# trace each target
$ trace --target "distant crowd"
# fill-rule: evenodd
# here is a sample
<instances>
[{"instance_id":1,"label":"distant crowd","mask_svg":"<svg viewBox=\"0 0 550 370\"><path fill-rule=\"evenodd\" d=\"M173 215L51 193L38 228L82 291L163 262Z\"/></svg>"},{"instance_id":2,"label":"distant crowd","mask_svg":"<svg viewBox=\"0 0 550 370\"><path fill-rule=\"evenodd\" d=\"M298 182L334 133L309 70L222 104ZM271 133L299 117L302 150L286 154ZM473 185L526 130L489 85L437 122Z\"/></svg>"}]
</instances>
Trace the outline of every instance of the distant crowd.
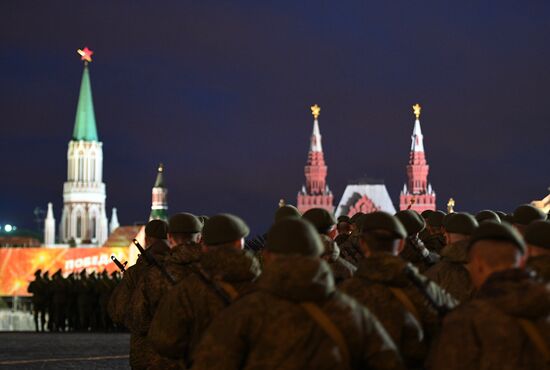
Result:
<instances>
[{"instance_id":1,"label":"distant crowd","mask_svg":"<svg viewBox=\"0 0 550 370\"><path fill-rule=\"evenodd\" d=\"M134 265L128 268L114 290L106 290L117 281L106 276L74 278L70 285L80 287L76 302L76 308L92 305L96 313L79 311L76 330L105 329L103 314L106 309L111 322L130 330L130 364L133 369L297 369L428 369L432 370L493 369L550 369L550 222L547 215L531 205L521 205L511 214L485 210L476 214L405 210L392 215L383 211L336 218L324 208L313 208L302 214L292 205L283 205L275 211L273 223L268 232L251 238L246 222L233 214L221 214L210 217L181 213L172 216L168 222L153 219L145 227L145 250ZM51 303L53 320L50 330L63 330L68 313L58 313ZM50 303L55 301L55 289L50 287ZM94 325L83 317L89 314L97 320ZM58 286L68 284L58 276Z\"/></svg>"},{"instance_id":2,"label":"distant crowd","mask_svg":"<svg viewBox=\"0 0 550 370\"><path fill-rule=\"evenodd\" d=\"M72 273L64 277L60 269L50 277L48 271L44 272L38 269L35 273L35 279L29 284L28 292L32 294L32 299L36 331L52 331L56 332L73 331L111 331L123 329L122 327L117 328L110 318L107 312L107 305L113 291L121 280L120 273L115 271L109 275L106 270L99 274L92 272L88 275L86 269L77 274Z\"/></svg>"}]
</instances>

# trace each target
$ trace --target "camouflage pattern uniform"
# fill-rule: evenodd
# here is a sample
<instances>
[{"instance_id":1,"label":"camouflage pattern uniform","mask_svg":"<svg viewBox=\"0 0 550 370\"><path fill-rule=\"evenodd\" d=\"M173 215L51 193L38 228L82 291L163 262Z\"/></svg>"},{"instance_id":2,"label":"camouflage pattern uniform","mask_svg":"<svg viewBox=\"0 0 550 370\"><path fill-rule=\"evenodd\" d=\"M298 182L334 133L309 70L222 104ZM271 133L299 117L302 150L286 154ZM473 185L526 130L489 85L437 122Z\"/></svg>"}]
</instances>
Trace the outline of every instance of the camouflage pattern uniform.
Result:
<instances>
[{"instance_id":1,"label":"camouflage pattern uniform","mask_svg":"<svg viewBox=\"0 0 550 370\"><path fill-rule=\"evenodd\" d=\"M356 267L349 262L340 257L340 249L335 241L326 235L320 235L324 245L325 251L321 257L328 262L332 270L334 277L335 283L338 284L352 277L356 270Z\"/></svg>"},{"instance_id":2,"label":"camouflage pattern uniform","mask_svg":"<svg viewBox=\"0 0 550 370\"><path fill-rule=\"evenodd\" d=\"M435 233L437 234L430 234L423 239L424 244L429 251L434 252L438 254L440 254L442 250L446 244L446 240L444 234L440 233Z\"/></svg>"},{"instance_id":3,"label":"camouflage pattern uniform","mask_svg":"<svg viewBox=\"0 0 550 370\"><path fill-rule=\"evenodd\" d=\"M469 272L466 267L468 260L468 240L462 240L448 245L441 251L441 261L434 265L424 273L426 277L432 280L461 302L465 302L471 298L474 289L472 283Z\"/></svg>"},{"instance_id":4,"label":"camouflage pattern uniform","mask_svg":"<svg viewBox=\"0 0 550 370\"><path fill-rule=\"evenodd\" d=\"M199 273L194 272L180 282L161 299L151 324L148 336L153 347L160 354L170 359L173 365L185 363L189 366L192 360L192 355L203 333L214 317L218 315L228 304L216 290L213 283L207 283ZM200 266L209 278L225 291L227 283L241 296L251 289L252 283L260 273L259 262L248 252L237 250L231 247L221 246L211 248L200 257ZM149 368L157 368L161 366L153 363Z\"/></svg>"},{"instance_id":5,"label":"camouflage pattern uniform","mask_svg":"<svg viewBox=\"0 0 550 370\"><path fill-rule=\"evenodd\" d=\"M348 239L339 246L340 250L340 256L347 261L356 267L364 257L359 243L359 236L355 234L351 234Z\"/></svg>"},{"instance_id":6,"label":"camouflage pattern uniform","mask_svg":"<svg viewBox=\"0 0 550 370\"><path fill-rule=\"evenodd\" d=\"M439 256L434 252L430 252L426 247L420 238L416 235L407 237L403 251L398 255L402 258L407 261L412 263L420 272L424 272L428 269L439 260Z\"/></svg>"},{"instance_id":7,"label":"camouflage pattern uniform","mask_svg":"<svg viewBox=\"0 0 550 370\"><path fill-rule=\"evenodd\" d=\"M151 351L146 340L146 337L132 330L133 308L131 302L132 296L146 270L150 267L144 257L140 256L136 264L127 269L121 282L119 283L111 296L108 307L109 315L114 322L123 325L131 330L130 345L130 364L133 369L145 369ZM146 252L151 254L156 260L161 260L169 253L170 249L166 241L159 239L148 248Z\"/></svg>"},{"instance_id":8,"label":"camouflage pattern uniform","mask_svg":"<svg viewBox=\"0 0 550 370\"><path fill-rule=\"evenodd\" d=\"M413 367L421 367L428 353L430 341L436 336L440 321L438 314L433 308L427 305L424 296L417 286L413 284L404 271L408 267L415 268L399 257L384 252L375 252L360 262L359 267L353 278L343 283L340 287L342 291L355 298L375 314L400 349L408 366ZM430 283L426 290L439 305L453 308L456 303L434 283ZM391 288L399 288L406 295L414 307L418 317L412 312L394 295ZM420 274L416 272L419 277L423 278Z\"/></svg>"},{"instance_id":9,"label":"camouflage pattern uniform","mask_svg":"<svg viewBox=\"0 0 550 370\"><path fill-rule=\"evenodd\" d=\"M535 272L537 276L541 279L546 282L550 282L550 255L541 255L539 256L531 257L527 260L526 264L526 268L527 268Z\"/></svg>"},{"instance_id":10,"label":"camouflage pattern uniform","mask_svg":"<svg viewBox=\"0 0 550 370\"><path fill-rule=\"evenodd\" d=\"M327 263L315 257L281 255L268 264L258 282L256 291L243 297L219 314L212 323L196 351L194 369L200 370L207 369L225 370L244 369L280 369L284 370L299 369L344 369L342 358L333 340L303 308L300 302L315 302L343 334L351 357L349 369L402 369L401 361L393 343L383 328L373 315L352 298L335 290L332 273Z\"/></svg>"},{"instance_id":11,"label":"camouflage pattern uniform","mask_svg":"<svg viewBox=\"0 0 550 370\"><path fill-rule=\"evenodd\" d=\"M544 362L543 358L519 323L518 319L526 319L534 324L545 341L547 347L550 347L550 324L548 320L550 313L550 294L548 288L533 281L525 271L514 269L492 274L476 294L472 300L459 307L444 319L440 338L433 351L434 357L429 369L461 370L473 369L525 370L532 369L549 369L550 365Z\"/></svg>"}]
</instances>

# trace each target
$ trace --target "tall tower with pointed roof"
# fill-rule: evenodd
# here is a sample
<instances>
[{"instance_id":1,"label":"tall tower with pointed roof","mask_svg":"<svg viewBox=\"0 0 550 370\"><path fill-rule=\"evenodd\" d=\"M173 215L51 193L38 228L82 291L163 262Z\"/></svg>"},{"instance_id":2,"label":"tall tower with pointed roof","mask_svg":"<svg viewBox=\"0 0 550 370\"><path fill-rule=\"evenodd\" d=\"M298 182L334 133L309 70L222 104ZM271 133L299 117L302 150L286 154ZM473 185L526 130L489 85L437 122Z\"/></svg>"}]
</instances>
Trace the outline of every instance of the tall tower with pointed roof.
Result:
<instances>
[{"instance_id":1,"label":"tall tower with pointed roof","mask_svg":"<svg viewBox=\"0 0 550 370\"><path fill-rule=\"evenodd\" d=\"M152 200L151 211L150 215L149 220L158 219L168 221L168 212L167 193L168 191L164 184L164 167L162 163L158 166L156 181L152 189Z\"/></svg>"},{"instance_id":2,"label":"tall tower with pointed roof","mask_svg":"<svg viewBox=\"0 0 550 370\"><path fill-rule=\"evenodd\" d=\"M404 185L400 195L400 210L411 209L420 212L427 210L436 210L436 195L428 181L429 165L427 164L423 142L423 136L419 119L421 108L419 104L415 104L413 108L416 118L413 131L409 160L407 167L408 183Z\"/></svg>"},{"instance_id":3,"label":"tall tower with pointed roof","mask_svg":"<svg viewBox=\"0 0 550 370\"><path fill-rule=\"evenodd\" d=\"M98 139L88 64L91 60L92 51L86 48L78 51L84 62L84 66L72 139L69 143L67 155L68 165L67 180L64 184L63 191L64 203L60 227L60 241L66 243L72 240L77 244L84 244L101 245L108 239L108 222L105 209L106 193L105 185L102 180L103 166L103 158L102 143Z\"/></svg>"},{"instance_id":4,"label":"tall tower with pointed roof","mask_svg":"<svg viewBox=\"0 0 550 370\"><path fill-rule=\"evenodd\" d=\"M320 113L320 107L314 104L311 108L314 119L313 131L311 137L307 163L304 170L306 179L306 183L298 194L297 199L297 207L300 212L303 213L312 208L323 208L332 213L334 211L333 200L333 195L326 182L327 172L327 167L325 163L318 120Z\"/></svg>"}]
</instances>

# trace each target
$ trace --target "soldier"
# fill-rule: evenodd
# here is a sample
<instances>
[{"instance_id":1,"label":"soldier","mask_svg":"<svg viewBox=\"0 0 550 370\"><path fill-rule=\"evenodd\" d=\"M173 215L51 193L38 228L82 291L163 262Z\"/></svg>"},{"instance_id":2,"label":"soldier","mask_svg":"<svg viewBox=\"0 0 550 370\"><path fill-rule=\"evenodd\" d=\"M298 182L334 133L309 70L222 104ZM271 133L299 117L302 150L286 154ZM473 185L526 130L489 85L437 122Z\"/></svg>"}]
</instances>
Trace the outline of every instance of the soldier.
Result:
<instances>
[{"instance_id":1,"label":"soldier","mask_svg":"<svg viewBox=\"0 0 550 370\"><path fill-rule=\"evenodd\" d=\"M350 219L351 234L346 241L339 245L340 249L340 256L347 261L356 266L363 257L360 249L359 242L360 227L362 222L362 219L365 214L361 212L356 212Z\"/></svg>"},{"instance_id":2,"label":"soldier","mask_svg":"<svg viewBox=\"0 0 550 370\"><path fill-rule=\"evenodd\" d=\"M533 221L526 229L525 236L525 240L527 244L528 252L528 259L526 264L527 268L536 272L539 278L546 282L550 282L550 221Z\"/></svg>"},{"instance_id":3,"label":"soldier","mask_svg":"<svg viewBox=\"0 0 550 370\"><path fill-rule=\"evenodd\" d=\"M500 223L501 219L499 215L495 212L490 210L482 210L475 215L475 217L478 223L481 223L485 221L494 221Z\"/></svg>"},{"instance_id":4,"label":"soldier","mask_svg":"<svg viewBox=\"0 0 550 370\"><path fill-rule=\"evenodd\" d=\"M249 250L255 253L261 264L262 259L261 252L263 251L266 241L266 234L262 234L255 237L251 239L245 240L245 249ZM283 219L290 217L301 217L301 214L296 207L292 205L286 204L276 209L274 217L274 222L277 222Z\"/></svg>"},{"instance_id":5,"label":"soldier","mask_svg":"<svg viewBox=\"0 0 550 370\"><path fill-rule=\"evenodd\" d=\"M49 271L46 271L42 277L45 301L44 308L48 315L47 326L48 331L52 331L54 323L53 303L52 296L53 298L52 285L52 281L49 276Z\"/></svg>"},{"instance_id":6,"label":"soldier","mask_svg":"<svg viewBox=\"0 0 550 370\"><path fill-rule=\"evenodd\" d=\"M107 271L104 269L99 278L96 280L94 289L96 295L98 299L98 327L102 330L107 332L112 328L112 324L107 312L107 307L110 297L112 290L112 282Z\"/></svg>"},{"instance_id":7,"label":"soldier","mask_svg":"<svg viewBox=\"0 0 550 370\"><path fill-rule=\"evenodd\" d=\"M52 293L53 317L53 331L65 331L65 319L67 300L67 286L64 279L62 275L62 271L60 268L52 277L52 281L51 285Z\"/></svg>"},{"instance_id":8,"label":"soldier","mask_svg":"<svg viewBox=\"0 0 550 370\"><path fill-rule=\"evenodd\" d=\"M46 303L46 294L45 290L46 288L45 283L41 275L41 270L39 269L34 272L35 279L29 284L27 291L32 294L32 298L33 308L35 327L37 332L39 331L44 332L45 323Z\"/></svg>"},{"instance_id":9,"label":"soldier","mask_svg":"<svg viewBox=\"0 0 550 370\"><path fill-rule=\"evenodd\" d=\"M196 352L194 369L218 369L225 370L248 369L390 369L403 368L394 344L381 325L371 313L354 300L335 289L333 276L327 263L319 258L323 251L323 245L315 229L306 221L296 218L288 218L273 225L268 234L266 249L266 268L257 283L255 291L241 298L217 316L205 334Z\"/></svg>"},{"instance_id":10,"label":"soldier","mask_svg":"<svg viewBox=\"0 0 550 370\"><path fill-rule=\"evenodd\" d=\"M470 261L469 269L473 283L477 290L475 298L459 307L445 318L439 340L433 351L434 355L430 368L435 370L476 369L497 369L506 370L549 369L548 355L550 326L547 318L550 313L550 294L546 287L532 280L527 272L519 268L524 258L526 248L520 234L507 224L500 224L490 221L482 223L472 235L468 252Z\"/></svg>"},{"instance_id":11,"label":"soldier","mask_svg":"<svg viewBox=\"0 0 550 370\"><path fill-rule=\"evenodd\" d=\"M336 221L333 215L324 209L318 208L314 208L305 212L302 217L311 223L316 229L321 236L324 246L324 251L321 257L328 262L332 270L336 284L338 284L347 279L352 277L357 267L340 257L340 249L334 240L333 240L337 233L336 226Z\"/></svg>"},{"instance_id":12,"label":"soldier","mask_svg":"<svg viewBox=\"0 0 550 370\"><path fill-rule=\"evenodd\" d=\"M334 238L334 239L338 245L339 246L340 245L348 239L350 235L352 230L351 229L350 219L347 215L342 215L338 217L337 222L337 228L338 234L336 238Z\"/></svg>"},{"instance_id":13,"label":"soldier","mask_svg":"<svg viewBox=\"0 0 550 370\"><path fill-rule=\"evenodd\" d=\"M193 270L192 265L199 261L201 254L201 233L203 226L199 219L190 213L181 213L173 216L169 219L168 236L168 242L172 247L168 256L158 262L163 263L165 270L174 281L170 281L168 277L158 268L150 265L143 273L143 277L138 284L132 296L131 304L133 308L132 325L132 332L143 337L143 346L147 348L148 359L144 362L157 364L160 368L158 355L154 351L146 337L154 314L161 298L176 282L184 280Z\"/></svg>"},{"instance_id":14,"label":"soldier","mask_svg":"<svg viewBox=\"0 0 550 370\"><path fill-rule=\"evenodd\" d=\"M446 215L443 211L433 211L428 214L427 222L427 226L428 234L424 237L423 241L428 250L435 252L439 254L445 245L446 241L445 241L443 221Z\"/></svg>"},{"instance_id":15,"label":"soldier","mask_svg":"<svg viewBox=\"0 0 550 370\"><path fill-rule=\"evenodd\" d=\"M419 235L426 228L426 223L423 217L413 210L404 210L396 213L395 217L403 224L407 233L407 237L405 241L405 245L399 256L405 260L412 263L421 272L425 271L439 260L439 256L436 252L431 252L426 248Z\"/></svg>"},{"instance_id":16,"label":"soldier","mask_svg":"<svg viewBox=\"0 0 550 370\"><path fill-rule=\"evenodd\" d=\"M547 219L547 215L537 208L531 205L526 204L520 206L515 209L511 220L512 220L513 225L520 233L520 234L524 235L526 227L531 223L535 221L543 221Z\"/></svg>"},{"instance_id":17,"label":"soldier","mask_svg":"<svg viewBox=\"0 0 550 370\"><path fill-rule=\"evenodd\" d=\"M447 219L445 225L445 235L447 244L443 249L441 253L441 261L433 266L425 272L426 277L432 280L461 302L467 301L471 296L473 292L473 287L467 267L468 259L468 246L470 236L478 226L478 223L474 217L465 213L453 213L452 218Z\"/></svg>"},{"instance_id":18,"label":"soldier","mask_svg":"<svg viewBox=\"0 0 550 370\"><path fill-rule=\"evenodd\" d=\"M398 256L405 243L406 230L397 218L384 212L374 212L364 216L363 228L360 241L362 250L366 257L362 260L354 277L341 285L342 291L357 299L376 315L400 349L408 367L421 368L428 353L430 341L436 336L440 320L438 313L432 306L427 305L425 297L429 295L432 301L438 304L438 308L452 309L457 304L448 294L432 282L427 283L414 267ZM409 274L414 274L416 280L424 281L422 292L414 283Z\"/></svg>"},{"instance_id":19,"label":"soldier","mask_svg":"<svg viewBox=\"0 0 550 370\"><path fill-rule=\"evenodd\" d=\"M179 363L189 367L193 360L193 353L205 330L215 316L233 301L250 290L252 283L260 273L259 263L249 252L243 251L244 239L249 233L248 227L243 220L233 215L223 214L211 217L206 223L203 230L204 251L200 259L200 265L191 266L193 273L187 276L163 297L155 313L149 332L150 340L157 352L171 360L172 365ZM150 368L162 368L161 364L150 364Z\"/></svg>"},{"instance_id":20,"label":"soldier","mask_svg":"<svg viewBox=\"0 0 550 370\"><path fill-rule=\"evenodd\" d=\"M66 314L67 319L68 331L74 331L78 330L79 326L78 306L77 301L77 282L74 272L70 273L66 280L67 295Z\"/></svg>"},{"instance_id":21,"label":"soldier","mask_svg":"<svg viewBox=\"0 0 550 370\"><path fill-rule=\"evenodd\" d=\"M79 318L79 331L89 331L90 328L93 310L90 294L90 290L93 289L90 280L87 275L86 269L83 269L80 273L80 277L77 283L76 289L77 295L76 297L77 301L77 306Z\"/></svg>"},{"instance_id":22,"label":"soldier","mask_svg":"<svg viewBox=\"0 0 550 370\"><path fill-rule=\"evenodd\" d=\"M137 333L132 332L132 314L135 307L131 307L131 301L132 295L144 273L149 265L145 256L140 256L135 265L128 268L124 274L122 281L116 287L110 299L108 307L109 314L113 322L120 324L131 330L130 343L130 364L133 369L141 369L146 367L150 349L147 347L145 337ZM161 259L170 252L170 248L166 240L168 225L163 220L150 220L145 227L145 244L146 252L151 257L155 259Z\"/></svg>"}]
</instances>

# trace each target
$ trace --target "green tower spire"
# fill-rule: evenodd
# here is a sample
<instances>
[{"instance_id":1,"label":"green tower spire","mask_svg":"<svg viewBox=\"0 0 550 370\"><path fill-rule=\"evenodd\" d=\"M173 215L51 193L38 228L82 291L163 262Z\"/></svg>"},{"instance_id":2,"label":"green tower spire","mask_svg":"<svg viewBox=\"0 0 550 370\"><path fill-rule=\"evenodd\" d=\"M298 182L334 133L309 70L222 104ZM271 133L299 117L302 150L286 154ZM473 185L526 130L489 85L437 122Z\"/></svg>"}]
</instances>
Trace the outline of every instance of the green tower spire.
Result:
<instances>
[{"instance_id":1,"label":"green tower spire","mask_svg":"<svg viewBox=\"0 0 550 370\"><path fill-rule=\"evenodd\" d=\"M73 136L73 140L98 141L92 95L91 86L87 62L84 67L78 103Z\"/></svg>"}]
</instances>

